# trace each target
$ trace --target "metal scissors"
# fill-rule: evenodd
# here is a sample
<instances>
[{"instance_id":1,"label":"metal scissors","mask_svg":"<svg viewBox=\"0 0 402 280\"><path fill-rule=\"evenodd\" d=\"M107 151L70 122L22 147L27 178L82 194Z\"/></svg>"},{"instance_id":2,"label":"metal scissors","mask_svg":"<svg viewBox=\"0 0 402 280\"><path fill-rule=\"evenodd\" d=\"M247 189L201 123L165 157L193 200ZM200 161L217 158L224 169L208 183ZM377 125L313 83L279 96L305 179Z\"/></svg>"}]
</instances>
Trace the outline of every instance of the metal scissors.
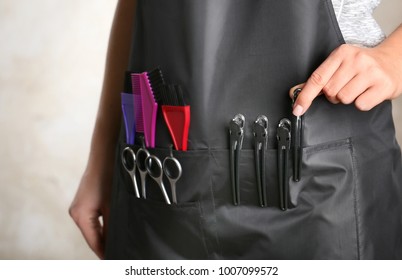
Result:
<instances>
[{"instance_id":1,"label":"metal scissors","mask_svg":"<svg viewBox=\"0 0 402 280\"><path fill-rule=\"evenodd\" d=\"M134 151L129 147L127 147L122 151L121 156L122 163L124 168L130 176L132 180L135 193L136 197L140 199L140 196L137 184L136 177L136 157Z\"/></svg>"},{"instance_id":2,"label":"metal scissors","mask_svg":"<svg viewBox=\"0 0 402 280\"><path fill-rule=\"evenodd\" d=\"M137 167L139 171L141 180L141 188L142 196L145 200L146 198L146 174L147 176L146 160L150 155L150 154L146 148L145 145L144 137L141 138L142 144L142 148L140 148L137 152L136 156L137 160Z\"/></svg>"},{"instance_id":3,"label":"metal scissors","mask_svg":"<svg viewBox=\"0 0 402 280\"><path fill-rule=\"evenodd\" d=\"M163 182L163 170L161 161L156 156L152 155L151 155L146 158L145 163L146 169L151 178L155 180L158 184L161 190L165 200L167 204L171 204L170 200L168 196L165 188Z\"/></svg>"},{"instance_id":4,"label":"metal scissors","mask_svg":"<svg viewBox=\"0 0 402 280\"><path fill-rule=\"evenodd\" d=\"M173 147L171 144L170 149L170 155L165 158L163 162L163 169L164 173L168 179L170 184L172 195L172 197L173 203L177 204L176 187L176 183L180 178L182 174L182 168L180 163L173 155Z\"/></svg>"}]
</instances>

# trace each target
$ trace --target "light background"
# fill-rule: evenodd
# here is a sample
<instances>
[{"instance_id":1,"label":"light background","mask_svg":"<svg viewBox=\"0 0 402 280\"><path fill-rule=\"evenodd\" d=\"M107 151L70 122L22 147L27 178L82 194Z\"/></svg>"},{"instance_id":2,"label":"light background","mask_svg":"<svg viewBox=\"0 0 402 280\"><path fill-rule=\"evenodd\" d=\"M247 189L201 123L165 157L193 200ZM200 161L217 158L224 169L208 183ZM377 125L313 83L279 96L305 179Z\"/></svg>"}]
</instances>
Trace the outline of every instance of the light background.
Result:
<instances>
[{"instance_id":1,"label":"light background","mask_svg":"<svg viewBox=\"0 0 402 280\"><path fill-rule=\"evenodd\" d=\"M44 0L1 0L0 5L0 149L0 259L94 259L94 255L88 248L79 231L68 215L67 210L75 192L86 163L91 133L93 127L103 75L104 63L108 37L116 1L100 0L72 0L66 1ZM394 0L383 0L382 6L375 12L379 22L388 34L402 21L402 1ZM402 144L402 98L394 102L394 114L398 132L398 139Z\"/></svg>"}]
</instances>

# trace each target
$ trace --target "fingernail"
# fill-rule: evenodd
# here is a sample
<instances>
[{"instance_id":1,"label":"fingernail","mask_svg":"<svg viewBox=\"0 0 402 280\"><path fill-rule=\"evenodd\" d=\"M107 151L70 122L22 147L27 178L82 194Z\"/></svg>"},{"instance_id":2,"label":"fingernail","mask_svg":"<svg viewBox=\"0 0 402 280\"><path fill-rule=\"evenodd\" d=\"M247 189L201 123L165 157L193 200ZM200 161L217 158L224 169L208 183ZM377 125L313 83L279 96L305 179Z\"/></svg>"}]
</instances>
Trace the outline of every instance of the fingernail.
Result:
<instances>
[{"instance_id":1,"label":"fingernail","mask_svg":"<svg viewBox=\"0 0 402 280\"><path fill-rule=\"evenodd\" d=\"M297 105L293 110L293 115L297 116L301 116L303 112L303 107L301 105Z\"/></svg>"}]
</instances>

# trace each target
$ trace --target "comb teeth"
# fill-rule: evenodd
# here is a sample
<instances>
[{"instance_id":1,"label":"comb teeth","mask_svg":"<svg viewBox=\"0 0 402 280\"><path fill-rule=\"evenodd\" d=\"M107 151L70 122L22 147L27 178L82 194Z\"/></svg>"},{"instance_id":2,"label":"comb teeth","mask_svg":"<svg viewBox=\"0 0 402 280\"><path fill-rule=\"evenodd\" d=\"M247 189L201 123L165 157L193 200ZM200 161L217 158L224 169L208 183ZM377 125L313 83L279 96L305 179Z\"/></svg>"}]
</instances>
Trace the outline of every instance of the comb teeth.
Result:
<instances>
[{"instance_id":1,"label":"comb teeth","mask_svg":"<svg viewBox=\"0 0 402 280\"><path fill-rule=\"evenodd\" d=\"M180 85L165 85L160 87L160 97L161 101L160 104L162 105L177 106L185 106L184 98L182 89Z\"/></svg>"},{"instance_id":2,"label":"comb teeth","mask_svg":"<svg viewBox=\"0 0 402 280\"><path fill-rule=\"evenodd\" d=\"M131 74L132 85L132 89L134 98L134 112L135 116L136 132L143 133L144 131L144 125L142 107L142 99L141 97L143 93L142 94L141 87L141 74Z\"/></svg>"},{"instance_id":3,"label":"comb teeth","mask_svg":"<svg viewBox=\"0 0 402 280\"><path fill-rule=\"evenodd\" d=\"M131 73L132 90L133 93L136 94L140 95L142 94L141 90L140 75L142 74L137 74L133 73L132 75Z\"/></svg>"},{"instance_id":4,"label":"comb teeth","mask_svg":"<svg viewBox=\"0 0 402 280\"><path fill-rule=\"evenodd\" d=\"M165 85L165 83L163 75L161 70L160 67L158 67L148 72L146 72L150 87L153 93L154 97L158 103L162 100L161 91L161 87Z\"/></svg>"},{"instance_id":5,"label":"comb teeth","mask_svg":"<svg viewBox=\"0 0 402 280\"><path fill-rule=\"evenodd\" d=\"M157 86L164 85L165 83L162 71L159 66L156 68L148 72L147 74L152 86Z\"/></svg>"},{"instance_id":6,"label":"comb teeth","mask_svg":"<svg viewBox=\"0 0 402 280\"><path fill-rule=\"evenodd\" d=\"M154 94L148 77L148 73L144 73L140 75L142 76L141 83L141 89L142 93L141 97L142 101L142 107L144 126L144 131L146 146L153 148L155 147L155 130L158 105L155 100Z\"/></svg>"},{"instance_id":7,"label":"comb teeth","mask_svg":"<svg viewBox=\"0 0 402 280\"><path fill-rule=\"evenodd\" d=\"M175 106L179 105L178 104L176 89L176 85L171 85L170 87L171 103L170 105Z\"/></svg>"},{"instance_id":8,"label":"comb teeth","mask_svg":"<svg viewBox=\"0 0 402 280\"><path fill-rule=\"evenodd\" d=\"M184 95L182 89L180 85L176 85L175 88L178 102L178 106L185 106Z\"/></svg>"},{"instance_id":9,"label":"comb teeth","mask_svg":"<svg viewBox=\"0 0 402 280\"><path fill-rule=\"evenodd\" d=\"M144 124L142 108L142 99L140 94L134 94L134 109L136 128L136 132L140 133L144 133Z\"/></svg>"}]
</instances>

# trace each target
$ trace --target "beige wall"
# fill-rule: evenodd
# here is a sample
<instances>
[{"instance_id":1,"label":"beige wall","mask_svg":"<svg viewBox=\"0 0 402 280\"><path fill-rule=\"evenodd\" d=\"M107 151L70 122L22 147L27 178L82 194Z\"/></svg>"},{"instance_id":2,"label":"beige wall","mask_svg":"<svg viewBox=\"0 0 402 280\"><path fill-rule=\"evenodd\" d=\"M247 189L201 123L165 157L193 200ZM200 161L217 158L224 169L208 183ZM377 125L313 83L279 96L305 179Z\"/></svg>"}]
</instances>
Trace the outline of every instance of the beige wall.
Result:
<instances>
[{"instance_id":1,"label":"beige wall","mask_svg":"<svg viewBox=\"0 0 402 280\"><path fill-rule=\"evenodd\" d=\"M78 230L67 215L67 209L74 194L86 161L90 136L95 116L101 83L107 39L114 9L115 1L101 0L72 0L68 1L38 0L34 1L26 0L15 1L3 0L0 4L0 106L0 259L89 259L95 257L87 248ZM402 2L397 0L383 0L383 4L376 14L384 28L389 32L402 20ZM396 104L395 113L400 142L402 142L402 97Z\"/></svg>"},{"instance_id":2,"label":"beige wall","mask_svg":"<svg viewBox=\"0 0 402 280\"><path fill-rule=\"evenodd\" d=\"M73 0L65 1L43 0L1 0L0 5L0 134L0 258L49 258L54 259L75 258L94 258L93 254L89 251L75 226L67 215L67 209L73 196L85 163L100 90L107 40L116 1L102 0Z\"/></svg>"}]
</instances>

